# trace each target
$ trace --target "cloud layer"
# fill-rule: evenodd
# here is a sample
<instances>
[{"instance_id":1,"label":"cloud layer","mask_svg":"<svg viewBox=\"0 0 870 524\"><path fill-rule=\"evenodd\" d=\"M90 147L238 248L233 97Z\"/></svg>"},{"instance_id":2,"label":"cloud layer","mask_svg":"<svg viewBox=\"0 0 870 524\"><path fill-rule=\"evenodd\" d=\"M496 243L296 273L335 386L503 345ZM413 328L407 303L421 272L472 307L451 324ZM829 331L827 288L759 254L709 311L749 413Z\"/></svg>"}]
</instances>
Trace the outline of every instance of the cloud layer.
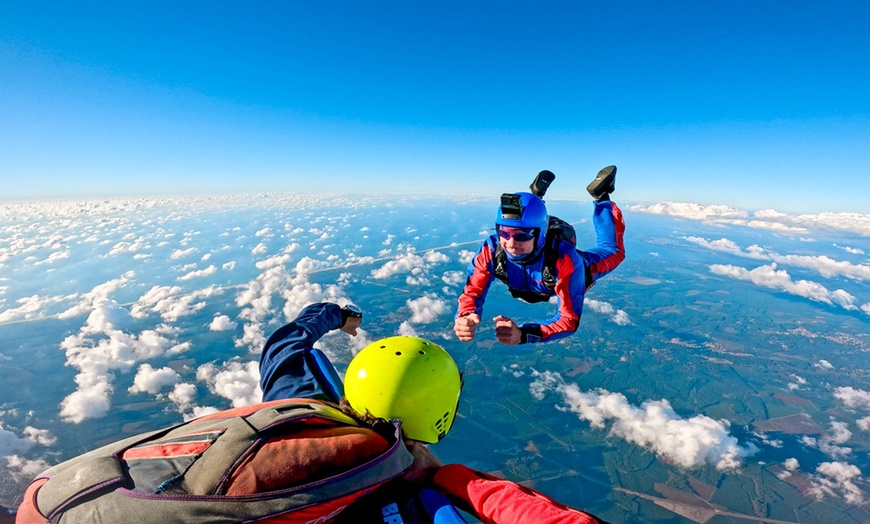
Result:
<instances>
[{"instance_id":1,"label":"cloud layer","mask_svg":"<svg viewBox=\"0 0 870 524\"><path fill-rule=\"evenodd\" d=\"M717 421L703 415L698 415L685 419L676 414L666 399L646 401L639 406L632 406L624 395L600 389L588 392L581 391L577 385L566 383L559 374L551 372L534 373L536 380L530 385L530 391L536 399L543 400L548 393L555 393L560 396L564 409L576 414L579 419L589 422L592 427L603 428L610 425L609 436L621 438L656 454L659 458L682 468L695 468L710 464L721 470L734 470L740 467L743 459L757 451L754 446L740 446L736 438L728 434L728 421Z\"/></svg>"}]
</instances>

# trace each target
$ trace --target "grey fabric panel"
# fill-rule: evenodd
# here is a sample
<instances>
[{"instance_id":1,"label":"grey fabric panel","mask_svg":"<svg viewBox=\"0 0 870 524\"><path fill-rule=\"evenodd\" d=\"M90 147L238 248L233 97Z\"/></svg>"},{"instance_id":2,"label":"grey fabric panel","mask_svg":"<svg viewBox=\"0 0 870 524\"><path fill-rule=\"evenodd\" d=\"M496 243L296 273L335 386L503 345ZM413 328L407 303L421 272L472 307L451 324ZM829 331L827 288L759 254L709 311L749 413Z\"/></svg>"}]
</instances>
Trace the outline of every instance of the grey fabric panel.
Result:
<instances>
[{"instance_id":1,"label":"grey fabric panel","mask_svg":"<svg viewBox=\"0 0 870 524\"><path fill-rule=\"evenodd\" d=\"M197 460L187 470L181 483L181 490L191 495L211 495L215 493L226 473L232 468L239 456L259 439L257 432L241 418L236 417L229 419L222 419L218 421L225 430ZM200 427L189 427L188 430L200 430Z\"/></svg>"},{"instance_id":2,"label":"grey fabric panel","mask_svg":"<svg viewBox=\"0 0 870 524\"><path fill-rule=\"evenodd\" d=\"M81 462L90 460L94 457L110 455L147 440L155 436L168 430L165 429L139 434L101 447L65 461L48 469L37 477L52 477L69 468L75 468Z\"/></svg>"},{"instance_id":3,"label":"grey fabric panel","mask_svg":"<svg viewBox=\"0 0 870 524\"><path fill-rule=\"evenodd\" d=\"M45 515L49 515L66 502L83 492L102 484L111 483L118 484L124 482L124 473L121 463L113 456L104 456L102 457L94 457L89 460L79 462L75 467L66 468L50 478L38 491L36 499L38 510Z\"/></svg>"},{"instance_id":4,"label":"grey fabric panel","mask_svg":"<svg viewBox=\"0 0 870 524\"><path fill-rule=\"evenodd\" d=\"M278 405L260 410L246 417L247 422L253 427L259 431L264 429L271 425L290 418L314 415L320 415L331 419L335 419L343 422L348 425L357 426L358 423L338 409L333 407L316 403L309 403L301 404L296 403L283 406Z\"/></svg>"}]
</instances>

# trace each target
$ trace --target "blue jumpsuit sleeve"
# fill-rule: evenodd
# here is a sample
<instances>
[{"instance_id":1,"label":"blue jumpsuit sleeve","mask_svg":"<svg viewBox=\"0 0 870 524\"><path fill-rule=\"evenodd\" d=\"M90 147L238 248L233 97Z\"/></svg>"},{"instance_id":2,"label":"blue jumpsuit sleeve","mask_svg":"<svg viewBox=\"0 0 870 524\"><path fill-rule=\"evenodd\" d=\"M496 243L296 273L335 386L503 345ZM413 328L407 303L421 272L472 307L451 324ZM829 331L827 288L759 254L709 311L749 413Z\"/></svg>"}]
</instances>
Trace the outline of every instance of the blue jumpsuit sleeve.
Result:
<instances>
[{"instance_id":1,"label":"blue jumpsuit sleeve","mask_svg":"<svg viewBox=\"0 0 870 524\"><path fill-rule=\"evenodd\" d=\"M260 386L263 392L263 401L268 401L289 398L311 398L336 402L341 398L341 383L333 366L319 350L314 349L313 345L329 331L340 328L342 324L341 308L337 304L327 303L318 303L305 307L294 321L276 330L267 340L260 358Z\"/></svg>"}]
</instances>

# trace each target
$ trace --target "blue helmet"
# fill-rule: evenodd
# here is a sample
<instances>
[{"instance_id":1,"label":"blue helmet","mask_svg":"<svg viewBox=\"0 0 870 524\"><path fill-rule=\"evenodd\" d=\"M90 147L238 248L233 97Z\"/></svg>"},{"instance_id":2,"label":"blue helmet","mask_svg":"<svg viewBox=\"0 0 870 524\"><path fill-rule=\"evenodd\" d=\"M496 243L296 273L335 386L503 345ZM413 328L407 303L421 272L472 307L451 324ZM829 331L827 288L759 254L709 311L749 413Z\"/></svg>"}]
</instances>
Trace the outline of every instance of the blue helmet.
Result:
<instances>
[{"instance_id":1,"label":"blue helmet","mask_svg":"<svg viewBox=\"0 0 870 524\"><path fill-rule=\"evenodd\" d=\"M498 209L496 219L496 225L520 228L533 228L537 230L535 248L532 255L536 255L545 244L549 218L544 201L538 196L525 192L511 194L507 192L501 196L501 204Z\"/></svg>"}]
</instances>

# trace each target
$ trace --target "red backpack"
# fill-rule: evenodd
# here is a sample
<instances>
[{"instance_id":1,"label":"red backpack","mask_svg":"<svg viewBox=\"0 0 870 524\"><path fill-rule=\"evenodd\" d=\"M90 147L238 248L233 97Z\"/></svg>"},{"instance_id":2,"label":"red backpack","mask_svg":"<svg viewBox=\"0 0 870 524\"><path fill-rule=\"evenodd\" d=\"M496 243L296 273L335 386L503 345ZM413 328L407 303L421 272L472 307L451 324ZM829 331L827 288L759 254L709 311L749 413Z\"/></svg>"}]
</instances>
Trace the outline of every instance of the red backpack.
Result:
<instances>
[{"instance_id":1,"label":"red backpack","mask_svg":"<svg viewBox=\"0 0 870 524\"><path fill-rule=\"evenodd\" d=\"M402 442L400 420L372 427L363 426L330 403L307 399L286 399L215 413L173 427L124 439L54 466L35 479L27 491L16 517L16 524L101 522L147 524L165 524L169 522L189 522L328 523L353 502L400 474L412 464L413 458Z\"/></svg>"}]
</instances>

